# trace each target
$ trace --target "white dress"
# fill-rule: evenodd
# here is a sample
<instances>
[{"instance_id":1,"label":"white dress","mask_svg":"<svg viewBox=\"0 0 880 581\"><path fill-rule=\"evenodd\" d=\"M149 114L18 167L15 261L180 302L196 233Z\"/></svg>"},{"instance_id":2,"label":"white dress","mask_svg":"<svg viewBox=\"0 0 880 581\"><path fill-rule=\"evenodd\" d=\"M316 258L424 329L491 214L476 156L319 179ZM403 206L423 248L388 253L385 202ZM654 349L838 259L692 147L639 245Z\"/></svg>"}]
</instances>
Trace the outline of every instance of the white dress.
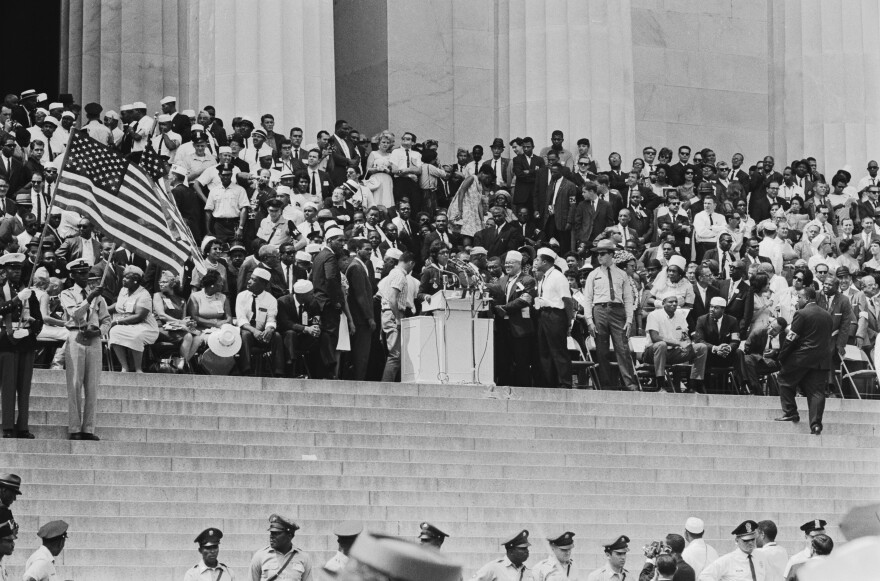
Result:
<instances>
[{"instance_id":1,"label":"white dress","mask_svg":"<svg viewBox=\"0 0 880 581\"><path fill-rule=\"evenodd\" d=\"M126 287L121 290L116 303L116 319L131 316L135 311L137 307L145 307L149 311L145 320L133 325L114 325L109 332L109 344L117 345L141 352L144 350L144 346L153 344L159 336L158 326L152 311L152 298L149 292L141 285L132 295Z\"/></svg>"},{"instance_id":2,"label":"white dress","mask_svg":"<svg viewBox=\"0 0 880 581\"><path fill-rule=\"evenodd\" d=\"M378 206L393 207L395 204L393 192L393 180L390 174L383 171L372 173L369 179L365 180L364 184L372 191L374 204ZM390 164L389 160L390 154L381 152L377 150L370 153L368 157L367 164L368 171L377 169L386 170L390 170Z\"/></svg>"}]
</instances>

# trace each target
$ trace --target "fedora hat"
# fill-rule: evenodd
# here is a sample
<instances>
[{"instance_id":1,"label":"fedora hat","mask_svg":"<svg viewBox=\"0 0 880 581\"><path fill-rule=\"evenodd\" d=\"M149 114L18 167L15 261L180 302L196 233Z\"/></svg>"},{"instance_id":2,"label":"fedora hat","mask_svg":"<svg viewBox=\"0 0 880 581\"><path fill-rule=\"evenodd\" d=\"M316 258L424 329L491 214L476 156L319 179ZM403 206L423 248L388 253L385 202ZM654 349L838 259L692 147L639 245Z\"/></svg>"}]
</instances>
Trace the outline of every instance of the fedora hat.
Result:
<instances>
[{"instance_id":1,"label":"fedora hat","mask_svg":"<svg viewBox=\"0 0 880 581\"><path fill-rule=\"evenodd\" d=\"M238 353L242 345L242 341L240 331L236 326L229 324L225 324L210 334L208 340L208 345L210 350L219 356L224 357L231 357Z\"/></svg>"}]
</instances>

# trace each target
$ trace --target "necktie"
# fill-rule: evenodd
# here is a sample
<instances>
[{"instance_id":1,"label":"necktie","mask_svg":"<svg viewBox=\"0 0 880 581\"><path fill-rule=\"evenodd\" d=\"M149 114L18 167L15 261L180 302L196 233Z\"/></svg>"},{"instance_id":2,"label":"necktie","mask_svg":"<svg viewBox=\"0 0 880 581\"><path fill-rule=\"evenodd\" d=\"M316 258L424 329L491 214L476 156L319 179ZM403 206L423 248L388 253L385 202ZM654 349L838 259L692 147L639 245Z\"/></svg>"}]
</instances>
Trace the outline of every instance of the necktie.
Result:
<instances>
[{"instance_id":1,"label":"necktie","mask_svg":"<svg viewBox=\"0 0 880 581\"><path fill-rule=\"evenodd\" d=\"M608 266L607 268L606 266L608 277L608 282L610 294L610 300L613 301L615 300L615 294L613 284L613 279L611 273L610 266Z\"/></svg>"},{"instance_id":2,"label":"necktie","mask_svg":"<svg viewBox=\"0 0 880 581\"><path fill-rule=\"evenodd\" d=\"M292 265L287 265L287 274L288 290L292 293L293 282L292 279Z\"/></svg>"},{"instance_id":3,"label":"necktie","mask_svg":"<svg viewBox=\"0 0 880 581\"><path fill-rule=\"evenodd\" d=\"M753 581L757 581L756 577L755 566L754 568L753 558L751 554L749 554L748 557L748 561L749 563L752 580Z\"/></svg>"},{"instance_id":4,"label":"necktie","mask_svg":"<svg viewBox=\"0 0 880 581\"><path fill-rule=\"evenodd\" d=\"M164 139L161 133L160 132L159 139L159 145L157 153L159 155L161 155Z\"/></svg>"},{"instance_id":5,"label":"necktie","mask_svg":"<svg viewBox=\"0 0 880 581\"><path fill-rule=\"evenodd\" d=\"M298 318L301 323L305 325L307 321L305 320L304 313L304 306L301 302L298 305Z\"/></svg>"},{"instance_id":6,"label":"necktie","mask_svg":"<svg viewBox=\"0 0 880 581\"><path fill-rule=\"evenodd\" d=\"M85 288L81 289L81 294L83 301L85 301L87 297L87 294Z\"/></svg>"},{"instance_id":7,"label":"necktie","mask_svg":"<svg viewBox=\"0 0 880 581\"><path fill-rule=\"evenodd\" d=\"M726 278L727 274L726 269L726 251L722 256L721 272L722 278Z\"/></svg>"},{"instance_id":8,"label":"necktie","mask_svg":"<svg viewBox=\"0 0 880 581\"><path fill-rule=\"evenodd\" d=\"M409 168L410 166L410 153L408 149L406 151L405 149L407 164L407 166L405 167Z\"/></svg>"},{"instance_id":9,"label":"necktie","mask_svg":"<svg viewBox=\"0 0 880 581\"><path fill-rule=\"evenodd\" d=\"M710 224L710 226L714 226L714 222L712 214L709 214Z\"/></svg>"},{"instance_id":10,"label":"necktie","mask_svg":"<svg viewBox=\"0 0 880 581\"><path fill-rule=\"evenodd\" d=\"M253 295L252 304L252 315L250 319L250 325L256 328L257 308L257 299L256 295Z\"/></svg>"},{"instance_id":11,"label":"necktie","mask_svg":"<svg viewBox=\"0 0 880 581\"><path fill-rule=\"evenodd\" d=\"M317 173L316 171L312 171L312 176L310 192L313 196L317 194Z\"/></svg>"},{"instance_id":12,"label":"necktie","mask_svg":"<svg viewBox=\"0 0 880 581\"><path fill-rule=\"evenodd\" d=\"M293 158L295 159L299 159L300 155L299 153L299 149L298 148L293 151Z\"/></svg>"}]
</instances>

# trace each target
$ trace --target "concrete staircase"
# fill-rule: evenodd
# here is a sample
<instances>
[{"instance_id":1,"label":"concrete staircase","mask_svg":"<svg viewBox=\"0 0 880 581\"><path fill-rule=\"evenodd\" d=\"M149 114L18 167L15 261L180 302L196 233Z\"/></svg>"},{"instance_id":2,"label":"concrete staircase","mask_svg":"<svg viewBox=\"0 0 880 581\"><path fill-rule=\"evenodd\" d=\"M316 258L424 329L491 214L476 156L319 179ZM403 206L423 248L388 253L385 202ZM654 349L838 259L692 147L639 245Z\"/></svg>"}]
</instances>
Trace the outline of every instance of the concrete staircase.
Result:
<instances>
[{"instance_id":1,"label":"concrete staircase","mask_svg":"<svg viewBox=\"0 0 880 581\"><path fill-rule=\"evenodd\" d=\"M501 555L500 537L527 527L534 537L530 565L547 556L545 536L567 530L576 531L575 560L583 576L602 562L600 542L624 533L632 537L631 572L642 566L641 546L670 532L681 533L686 517L697 514L707 522L707 539L722 553L733 548L728 532L745 518L772 518L780 527L779 540L791 553L802 546L799 524L819 516L834 524L851 505L880 499L880 401L828 400L824 436L810 436L808 426L769 421L779 413L777 398L523 389L514 390L513 399L495 399L482 387L303 381L229 377L105 374L98 413L100 443L66 440L67 402L63 372L36 371L32 395L32 427L37 440L0 440L0 469L21 475L24 493L12 508L22 528L14 555L4 561L15 579L37 543L36 529L47 520L62 518L71 524L67 547L57 560L61 578L87 581L178 581L199 558L193 538L210 525L225 531L220 557L243 581L252 553L268 543L267 518L273 511L293 516L302 527L294 541L322 565L335 549L334 522L361 518L374 530L414 538L420 521L429 520L452 535L443 548L465 564L467 577L484 562Z\"/></svg>"}]
</instances>

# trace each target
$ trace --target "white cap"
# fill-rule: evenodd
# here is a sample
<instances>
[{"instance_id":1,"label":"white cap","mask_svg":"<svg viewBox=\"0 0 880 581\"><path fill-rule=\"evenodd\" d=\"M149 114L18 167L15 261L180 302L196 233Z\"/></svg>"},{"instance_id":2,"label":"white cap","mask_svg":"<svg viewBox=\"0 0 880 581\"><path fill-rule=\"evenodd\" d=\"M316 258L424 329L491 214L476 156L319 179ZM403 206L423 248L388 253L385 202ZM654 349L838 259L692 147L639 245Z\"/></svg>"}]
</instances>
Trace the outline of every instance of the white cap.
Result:
<instances>
[{"instance_id":1,"label":"white cap","mask_svg":"<svg viewBox=\"0 0 880 581\"><path fill-rule=\"evenodd\" d=\"M227 146L222 146L218 148L218 152L219 154L223 154L227 153L231 155L232 151L231 147Z\"/></svg>"},{"instance_id":2,"label":"white cap","mask_svg":"<svg viewBox=\"0 0 880 581\"><path fill-rule=\"evenodd\" d=\"M710 301L710 306L717 306L721 307L726 308L727 304L727 302L723 297L717 296L713 297Z\"/></svg>"},{"instance_id":3,"label":"white cap","mask_svg":"<svg viewBox=\"0 0 880 581\"><path fill-rule=\"evenodd\" d=\"M120 112L124 112L133 110L134 108L132 104L124 104L120 106Z\"/></svg>"},{"instance_id":4,"label":"white cap","mask_svg":"<svg viewBox=\"0 0 880 581\"><path fill-rule=\"evenodd\" d=\"M182 176L186 176L187 175L187 171L185 167L178 164L173 164L171 167L171 172Z\"/></svg>"},{"instance_id":5,"label":"white cap","mask_svg":"<svg viewBox=\"0 0 880 581\"><path fill-rule=\"evenodd\" d=\"M763 228L766 231L770 231L774 232L777 231L777 227L775 223L771 220L769 220L764 223Z\"/></svg>"},{"instance_id":6,"label":"white cap","mask_svg":"<svg viewBox=\"0 0 880 581\"><path fill-rule=\"evenodd\" d=\"M53 102L49 104L48 108L49 110L54 109L63 109L64 107L63 103L57 102Z\"/></svg>"},{"instance_id":7,"label":"white cap","mask_svg":"<svg viewBox=\"0 0 880 581\"><path fill-rule=\"evenodd\" d=\"M184 116L191 117L196 117L196 115L195 111L191 109L186 109L188 110L184 110L181 112Z\"/></svg>"},{"instance_id":8,"label":"white cap","mask_svg":"<svg viewBox=\"0 0 880 581\"><path fill-rule=\"evenodd\" d=\"M263 268L257 268L252 272L252 276L263 280L268 281L271 279L271 273L267 270Z\"/></svg>"},{"instance_id":9,"label":"white cap","mask_svg":"<svg viewBox=\"0 0 880 581\"><path fill-rule=\"evenodd\" d=\"M279 185L280 186L276 186L275 190L276 192L276 196L281 195L285 195L292 196L292 190L289 186Z\"/></svg>"},{"instance_id":10,"label":"white cap","mask_svg":"<svg viewBox=\"0 0 880 581\"><path fill-rule=\"evenodd\" d=\"M305 250L306 252L310 254L319 252L321 249L321 245L316 243L311 243L306 245Z\"/></svg>"},{"instance_id":11,"label":"white cap","mask_svg":"<svg viewBox=\"0 0 880 581\"><path fill-rule=\"evenodd\" d=\"M64 111L61 116L62 119L66 117L73 118L75 118L75 114L73 112L69 111Z\"/></svg>"},{"instance_id":12,"label":"white cap","mask_svg":"<svg viewBox=\"0 0 880 581\"><path fill-rule=\"evenodd\" d=\"M543 247L537 250L537 256L544 256L551 259L554 263L558 256L551 248Z\"/></svg>"},{"instance_id":13,"label":"white cap","mask_svg":"<svg viewBox=\"0 0 880 581\"><path fill-rule=\"evenodd\" d=\"M311 208L317 211L317 205L313 202L307 202L302 205L303 209L306 209Z\"/></svg>"},{"instance_id":14,"label":"white cap","mask_svg":"<svg viewBox=\"0 0 880 581\"><path fill-rule=\"evenodd\" d=\"M297 261L301 261L311 263L312 259L311 255L305 251L301 250L296 252L295 259Z\"/></svg>"},{"instance_id":15,"label":"white cap","mask_svg":"<svg viewBox=\"0 0 880 581\"><path fill-rule=\"evenodd\" d=\"M37 102L42 102L46 101L48 97L46 93L39 93L37 96Z\"/></svg>"},{"instance_id":16,"label":"white cap","mask_svg":"<svg viewBox=\"0 0 880 581\"><path fill-rule=\"evenodd\" d=\"M109 110L104 113L105 118L106 117L107 117L115 119L119 119L119 116L117 112L113 110Z\"/></svg>"},{"instance_id":17,"label":"white cap","mask_svg":"<svg viewBox=\"0 0 880 581\"><path fill-rule=\"evenodd\" d=\"M558 268L564 273L568 271L568 266L567 261L563 258L558 256L554 262L554 265Z\"/></svg>"},{"instance_id":18,"label":"white cap","mask_svg":"<svg viewBox=\"0 0 880 581\"><path fill-rule=\"evenodd\" d=\"M160 114L157 119L159 123L170 123L173 121L173 117L169 114Z\"/></svg>"},{"instance_id":19,"label":"white cap","mask_svg":"<svg viewBox=\"0 0 880 581\"><path fill-rule=\"evenodd\" d=\"M191 131L205 131L204 127L200 124L199 123L195 123L191 125Z\"/></svg>"},{"instance_id":20,"label":"white cap","mask_svg":"<svg viewBox=\"0 0 880 581\"><path fill-rule=\"evenodd\" d=\"M403 254L401 250L396 248L389 248L385 254L385 258L390 258L395 260L399 260Z\"/></svg>"},{"instance_id":21,"label":"white cap","mask_svg":"<svg viewBox=\"0 0 880 581\"><path fill-rule=\"evenodd\" d=\"M304 294L312 291L314 287L312 283L308 280L303 279L295 282L293 286L293 292L299 294Z\"/></svg>"},{"instance_id":22,"label":"white cap","mask_svg":"<svg viewBox=\"0 0 880 581\"><path fill-rule=\"evenodd\" d=\"M43 123L51 123L57 127L59 125L59 121L54 117L50 115L47 115L44 120Z\"/></svg>"},{"instance_id":23,"label":"white cap","mask_svg":"<svg viewBox=\"0 0 880 581\"><path fill-rule=\"evenodd\" d=\"M49 115L49 111L47 109L40 107L35 110L36 115L41 113L45 116L47 116Z\"/></svg>"},{"instance_id":24,"label":"white cap","mask_svg":"<svg viewBox=\"0 0 880 581\"><path fill-rule=\"evenodd\" d=\"M516 262L522 262L523 258L523 255L520 251L512 250L507 252L505 256L505 260L508 260Z\"/></svg>"},{"instance_id":25,"label":"white cap","mask_svg":"<svg viewBox=\"0 0 880 581\"><path fill-rule=\"evenodd\" d=\"M696 517L690 517L686 520L685 527L685 531L695 534L700 534L704 532L704 521Z\"/></svg>"},{"instance_id":26,"label":"white cap","mask_svg":"<svg viewBox=\"0 0 880 581\"><path fill-rule=\"evenodd\" d=\"M339 228L332 227L326 230L325 235L325 239L328 240L332 238L344 236L344 231Z\"/></svg>"},{"instance_id":27,"label":"white cap","mask_svg":"<svg viewBox=\"0 0 880 581\"><path fill-rule=\"evenodd\" d=\"M487 251L484 247L480 246L476 246L472 248L470 252L470 256L481 255L486 255Z\"/></svg>"},{"instance_id":28,"label":"white cap","mask_svg":"<svg viewBox=\"0 0 880 581\"><path fill-rule=\"evenodd\" d=\"M668 264L670 266L675 266L679 268L683 271L686 271L687 265L687 260L682 256L678 255L674 255L669 259Z\"/></svg>"},{"instance_id":29,"label":"white cap","mask_svg":"<svg viewBox=\"0 0 880 581\"><path fill-rule=\"evenodd\" d=\"M240 122L243 123L248 122L252 124L250 125L255 125L253 119L249 116L242 116Z\"/></svg>"},{"instance_id":30,"label":"white cap","mask_svg":"<svg viewBox=\"0 0 880 581\"><path fill-rule=\"evenodd\" d=\"M139 109L147 109L147 105L143 102L135 102L132 104L132 108L136 110Z\"/></svg>"},{"instance_id":31,"label":"white cap","mask_svg":"<svg viewBox=\"0 0 880 581\"><path fill-rule=\"evenodd\" d=\"M160 104L164 105L165 104L172 103L176 103L176 97L170 96L166 96L160 100Z\"/></svg>"}]
</instances>

